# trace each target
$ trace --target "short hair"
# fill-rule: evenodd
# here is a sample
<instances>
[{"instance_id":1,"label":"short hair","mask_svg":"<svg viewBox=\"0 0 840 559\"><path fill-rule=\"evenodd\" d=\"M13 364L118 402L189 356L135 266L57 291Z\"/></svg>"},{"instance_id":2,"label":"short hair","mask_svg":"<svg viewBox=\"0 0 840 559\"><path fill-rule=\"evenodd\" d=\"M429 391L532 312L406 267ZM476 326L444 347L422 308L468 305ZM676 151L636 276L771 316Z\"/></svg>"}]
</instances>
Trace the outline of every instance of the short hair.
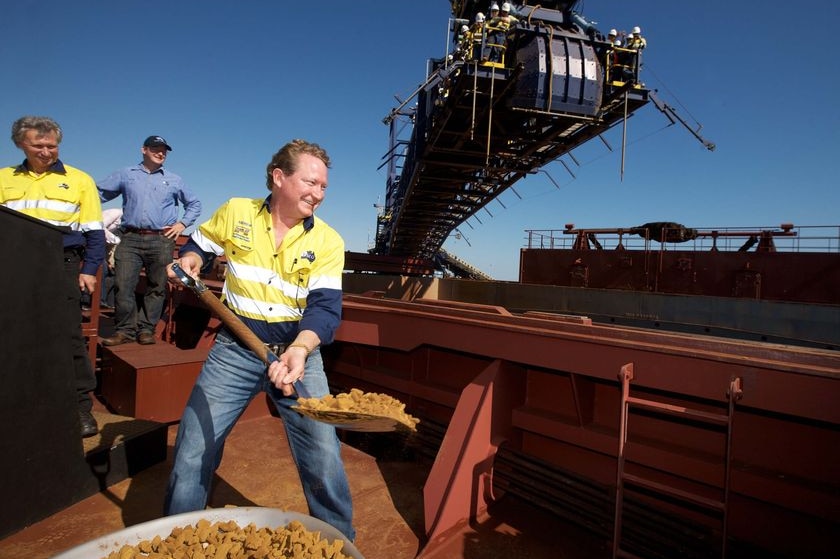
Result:
<instances>
[{"instance_id":1,"label":"short hair","mask_svg":"<svg viewBox=\"0 0 840 559\"><path fill-rule=\"evenodd\" d=\"M300 139L294 139L282 147L273 156L267 167L266 185L270 192L273 185L273 170L278 168L282 170L284 174L290 175L296 172L300 154L307 154L316 157L324 162L325 166L329 168L331 164L329 156L323 148L317 144Z\"/></svg>"},{"instance_id":2,"label":"short hair","mask_svg":"<svg viewBox=\"0 0 840 559\"><path fill-rule=\"evenodd\" d=\"M32 130L37 131L39 135L45 135L52 132L56 133L57 142L60 143L63 136L62 130L58 123L49 117L39 116L23 116L14 122L12 126L12 133L11 138L15 145L19 147L23 141L27 131Z\"/></svg>"}]
</instances>

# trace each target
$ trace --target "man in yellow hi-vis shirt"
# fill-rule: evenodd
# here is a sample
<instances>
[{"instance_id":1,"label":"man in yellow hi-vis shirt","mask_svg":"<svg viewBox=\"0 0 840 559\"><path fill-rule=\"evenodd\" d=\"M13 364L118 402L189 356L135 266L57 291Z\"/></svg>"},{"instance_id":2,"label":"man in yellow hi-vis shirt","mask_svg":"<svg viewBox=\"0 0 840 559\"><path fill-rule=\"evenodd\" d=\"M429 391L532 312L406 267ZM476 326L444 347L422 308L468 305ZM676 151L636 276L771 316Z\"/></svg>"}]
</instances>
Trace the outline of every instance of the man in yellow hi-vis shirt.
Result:
<instances>
[{"instance_id":1,"label":"man in yellow hi-vis shirt","mask_svg":"<svg viewBox=\"0 0 840 559\"><path fill-rule=\"evenodd\" d=\"M322 397L330 393L318 346L332 342L341 317L341 279L344 263L344 243L338 233L314 215L326 194L329 157L319 145L296 139L282 147L267 166L267 186L271 194L265 199L232 198L220 207L206 223L200 225L180 252L179 265L193 277L216 256L226 255L227 267L223 292L224 303L280 358L268 367L229 330L221 329L196 382L181 419L165 504L166 515L205 509L214 472L221 460L226 436L250 401L261 392L267 392L281 415L311 515L337 527L351 542L356 535L352 524L352 500L334 426L303 417L292 410L295 388L305 397Z\"/></svg>"},{"instance_id":2,"label":"man in yellow hi-vis shirt","mask_svg":"<svg viewBox=\"0 0 840 559\"><path fill-rule=\"evenodd\" d=\"M98 427L91 412L92 404L90 393L97 385L81 328L81 291L92 293L96 284L96 276L105 254L105 238L102 213L98 191L92 178L80 170L65 164L59 158L59 145L62 139L62 130L55 121L46 117L26 116L15 121L12 127L12 138L16 146L24 152L26 158L20 165L0 168L0 204L63 229L65 285L68 309L62 316L71 340L82 437L89 437L98 433Z\"/></svg>"}]
</instances>

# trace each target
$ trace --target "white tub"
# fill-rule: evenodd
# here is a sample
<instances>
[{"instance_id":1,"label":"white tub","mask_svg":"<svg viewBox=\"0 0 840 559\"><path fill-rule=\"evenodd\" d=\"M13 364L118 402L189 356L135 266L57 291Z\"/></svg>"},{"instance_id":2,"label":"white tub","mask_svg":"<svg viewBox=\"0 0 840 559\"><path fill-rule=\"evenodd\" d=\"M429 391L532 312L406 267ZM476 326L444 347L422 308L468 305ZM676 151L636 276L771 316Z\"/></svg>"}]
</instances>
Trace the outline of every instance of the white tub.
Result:
<instances>
[{"instance_id":1,"label":"white tub","mask_svg":"<svg viewBox=\"0 0 840 559\"><path fill-rule=\"evenodd\" d=\"M308 530L321 532L321 537L330 541L341 540L345 543L341 552L354 559L364 559L354 545L334 527L320 520L304 514L272 508L254 507L232 507L190 512L161 518L135 525L85 543L54 556L53 559L99 559L119 549L124 545L134 546L144 540L150 540L157 535L165 539L175 527L193 525L203 518L212 523L219 522L234 521L242 528L253 522L258 528L267 527L273 529L297 520Z\"/></svg>"}]
</instances>

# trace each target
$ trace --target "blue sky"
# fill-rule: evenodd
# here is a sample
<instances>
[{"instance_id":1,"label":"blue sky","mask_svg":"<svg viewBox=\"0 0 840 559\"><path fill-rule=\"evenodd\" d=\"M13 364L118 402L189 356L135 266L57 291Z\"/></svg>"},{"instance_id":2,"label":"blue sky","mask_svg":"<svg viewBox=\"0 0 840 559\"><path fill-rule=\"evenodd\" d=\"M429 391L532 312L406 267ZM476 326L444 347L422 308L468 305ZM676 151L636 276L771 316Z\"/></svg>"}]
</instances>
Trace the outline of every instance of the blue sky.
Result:
<instances>
[{"instance_id":1,"label":"blue sky","mask_svg":"<svg viewBox=\"0 0 840 559\"><path fill-rule=\"evenodd\" d=\"M328 196L318 214L343 234L349 250L366 251L373 240L377 204L385 197L385 170L377 170L388 147L388 129L381 119L424 80L426 59L443 55L450 4L445 0L354 0L350 2L179 0L161 2L17 0L5 6L0 24L0 65L4 70L0 123L9 132L12 121L27 113L54 117L65 131L60 158L100 179L121 166L137 163L141 141L150 134L162 134L174 148L166 167L182 175L204 202L204 220L229 196L265 196L265 165L278 146L299 136L323 144L333 159ZM560 186L558 190L542 172L523 180L508 192L460 229L464 236L447 241L445 248L498 279L517 280L519 252L527 229L560 229L568 222L580 227L625 227L658 220L676 221L691 227L834 225L840 223L840 183L833 167L840 156L840 75L834 29L840 22L840 6L828 0L798 3L767 0L758 9L751 2L588 1L580 2L577 9L601 29L641 27L648 42L642 80L691 123L702 123L702 134L718 146L713 153L649 104L629 120L624 179L620 178L620 128L606 135L613 152L596 140L573 152L580 164L573 179L559 162L544 168ZM0 144L0 164L19 164L23 155L8 139Z\"/></svg>"}]
</instances>

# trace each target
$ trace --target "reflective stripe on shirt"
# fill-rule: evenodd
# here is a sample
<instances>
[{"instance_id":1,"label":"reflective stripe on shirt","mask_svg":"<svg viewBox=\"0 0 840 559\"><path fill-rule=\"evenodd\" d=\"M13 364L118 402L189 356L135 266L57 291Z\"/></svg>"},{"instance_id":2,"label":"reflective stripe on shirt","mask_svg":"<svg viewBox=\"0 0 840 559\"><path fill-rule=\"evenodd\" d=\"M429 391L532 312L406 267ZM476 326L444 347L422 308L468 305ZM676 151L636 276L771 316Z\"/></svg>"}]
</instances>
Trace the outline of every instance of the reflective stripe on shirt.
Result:
<instances>
[{"instance_id":1,"label":"reflective stripe on shirt","mask_svg":"<svg viewBox=\"0 0 840 559\"><path fill-rule=\"evenodd\" d=\"M54 166L57 170L51 170L39 175L35 175L22 166L0 169L0 204L25 214L56 226L67 227L71 230L83 232L104 229L98 193L92 178L84 172L64 164Z\"/></svg>"},{"instance_id":2,"label":"reflective stripe on shirt","mask_svg":"<svg viewBox=\"0 0 840 559\"><path fill-rule=\"evenodd\" d=\"M95 275L105 256L105 235L99 194L93 179L86 173L58 160L47 171L39 175L30 171L25 163L15 167L0 168L0 203L4 206L54 226L66 228L63 240L64 247L85 247L85 257L81 273Z\"/></svg>"},{"instance_id":3,"label":"reflective stripe on shirt","mask_svg":"<svg viewBox=\"0 0 840 559\"><path fill-rule=\"evenodd\" d=\"M293 340L298 328L314 330L324 344L332 341L341 314L341 279L344 263L344 243L338 233L317 217L311 217L296 225L287 232L279 249L275 247L275 238L268 200L235 198L222 205L208 221L199 226L181 253L202 250L205 262L212 255L226 255L227 265L223 295L226 305L245 322L264 342L287 342Z\"/></svg>"}]
</instances>

